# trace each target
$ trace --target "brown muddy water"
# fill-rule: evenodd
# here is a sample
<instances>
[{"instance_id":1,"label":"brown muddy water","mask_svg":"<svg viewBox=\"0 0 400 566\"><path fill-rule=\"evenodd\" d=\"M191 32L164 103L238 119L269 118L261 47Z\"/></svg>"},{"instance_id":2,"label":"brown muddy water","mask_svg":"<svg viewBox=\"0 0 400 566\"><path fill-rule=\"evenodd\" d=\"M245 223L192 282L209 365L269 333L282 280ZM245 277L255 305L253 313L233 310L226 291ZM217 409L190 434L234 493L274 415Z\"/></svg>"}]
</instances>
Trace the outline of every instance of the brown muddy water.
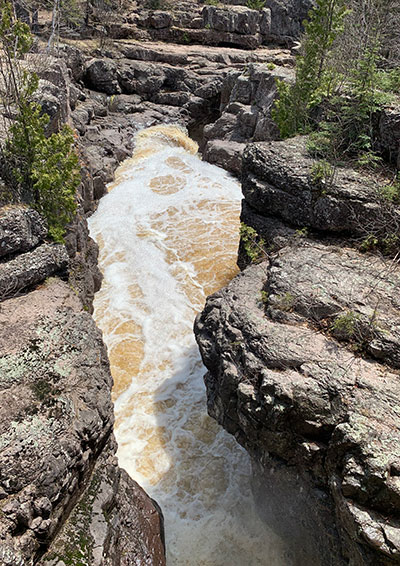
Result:
<instances>
[{"instance_id":1,"label":"brown muddy water","mask_svg":"<svg viewBox=\"0 0 400 566\"><path fill-rule=\"evenodd\" d=\"M135 153L119 169L115 180L90 221L91 235L100 245L100 267L104 274L104 282L95 300L95 319L102 330L108 348L115 385L113 390L120 464L162 507L165 518L168 565L176 566L286 566L284 547L277 536L270 532L256 511L250 487L251 470L248 455L206 412L206 398L203 376L205 372L194 338L192 328L194 317L203 307L206 296L221 288L235 275L241 193L238 182L221 169L201 161L197 153L197 145L179 128L172 126L157 126L137 133Z\"/></svg>"}]
</instances>

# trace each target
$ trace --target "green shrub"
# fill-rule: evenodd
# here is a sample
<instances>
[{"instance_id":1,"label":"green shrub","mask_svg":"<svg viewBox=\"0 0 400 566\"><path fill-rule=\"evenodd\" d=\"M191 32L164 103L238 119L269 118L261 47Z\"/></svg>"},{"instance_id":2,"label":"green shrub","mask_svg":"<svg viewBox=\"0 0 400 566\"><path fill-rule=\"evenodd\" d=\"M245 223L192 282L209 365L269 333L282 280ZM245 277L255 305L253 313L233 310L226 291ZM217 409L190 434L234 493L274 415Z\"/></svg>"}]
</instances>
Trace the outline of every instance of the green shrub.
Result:
<instances>
[{"instance_id":1,"label":"green shrub","mask_svg":"<svg viewBox=\"0 0 400 566\"><path fill-rule=\"evenodd\" d=\"M299 239L304 238L306 238L308 235L308 229L307 227L303 227L303 228L295 230L295 237Z\"/></svg>"},{"instance_id":2,"label":"green shrub","mask_svg":"<svg viewBox=\"0 0 400 566\"><path fill-rule=\"evenodd\" d=\"M259 237L259 236L255 229L249 226L244 223L241 223L240 230L240 236L242 245L249 260L253 263L260 261L265 254L264 247L265 243L263 239Z\"/></svg>"},{"instance_id":3,"label":"green shrub","mask_svg":"<svg viewBox=\"0 0 400 566\"><path fill-rule=\"evenodd\" d=\"M247 7L253 10L258 10L258 11L262 10L265 6L266 0L247 0Z\"/></svg>"},{"instance_id":4,"label":"green shrub","mask_svg":"<svg viewBox=\"0 0 400 566\"><path fill-rule=\"evenodd\" d=\"M191 39L188 33L186 32L184 32L181 37L181 41L185 44L189 44L191 41Z\"/></svg>"},{"instance_id":5,"label":"green shrub","mask_svg":"<svg viewBox=\"0 0 400 566\"><path fill-rule=\"evenodd\" d=\"M381 90L385 92L399 94L400 92L400 68L396 68L389 70L379 70L377 74Z\"/></svg>"},{"instance_id":6,"label":"green shrub","mask_svg":"<svg viewBox=\"0 0 400 566\"><path fill-rule=\"evenodd\" d=\"M337 317L330 327L331 331L336 334L340 337L348 340L354 337L357 328L357 324L360 319L360 315L352 311L348 311L348 312Z\"/></svg>"},{"instance_id":7,"label":"green shrub","mask_svg":"<svg viewBox=\"0 0 400 566\"><path fill-rule=\"evenodd\" d=\"M398 253L399 249L400 238L398 234L392 233L388 233L382 240L381 248L385 256L386 255L393 255Z\"/></svg>"},{"instance_id":8,"label":"green shrub","mask_svg":"<svg viewBox=\"0 0 400 566\"><path fill-rule=\"evenodd\" d=\"M389 184L383 185L378 188L378 195L385 201L390 203L394 203L398 204L400 201L400 174L398 174L395 181Z\"/></svg>"},{"instance_id":9,"label":"green shrub","mask_svg":"<svg viewBox=\"0 0 400 566\"><path fill-rule=\"evenodd\" d=\"M365 169L375 169L382 164L382 158L373 151L369 150L363 153L359 156L357 160L357 164L361 167Z\"/></svg>"},{"instance_id":10,"label":"green shrub","mask_svg":"<svg viewBox=\"0 0 400 566\"><path fill-rule=\"evenodd\" d=\"M312 132L308 137L306 147L307 151L312 157L319 158L327 158L331 156L332 148L332 125L325 122L320 122L318 131Z\"/></svg>"},{"instance_id":11,"label":"green shrub","mask_svg":"<svg viewBox=\"0 0 400 566\"><path fill-rule=\"evenodd\" d=\"M347 13L347 9L343 0L316 0L316 5L309 13L309 20L304 23L305 33L303 44L303 53L297 57L295 82L291 85L281 80L277 81L278 98L272 111L272 116L278 126L282 138L286 138L299 133L308 133L311 128L311 109L315 107L334 92L339 79L337 72L328 63L328 56L333 43L343 29L344 18Z\"/></svg>"},{"instance_id":12,"label":"green shrub","mask_svg":"<svg viewBox=\"0 0 400 566\"><path fill-rule=\"evenodd\" d=\"M372 251L377 248L379 244L379 240L375 235L369 234L361 243L359 247L359 248L361 252L365 252Z\"/></svg>"},{"instance_id":13,"label":"green shrub","mask_svg":"<svg viewBox=\"0 0 400 566\"><path fill-rule=\"evenodd\" d=\"M274 302L274 306L280 310L285 312L289 312L293 310L294 306L295 306L296 300L293 294L289 292L285 292L287 293L281 294L276 296Z\"/></svg>"},{"instance_id":14,"label":"green shrub","mask_svg":"<svg viewBox=\"0 0 400 566\"><path fill-rule=\"evenodd\" d=\"M385 72L381 68L384 49L384 32L374 25L374 16L385 9L385 3L373 0L363 7L353 4L354 10L364 10L365 21L360 22L346 7L344 0L316 0L315 7L309 12L309 21L305 23L305 33L302 53L297 57L295 80L293 84L277 80L278 98L272 111L272 116L278 126L282 139L298 134L311 134L308 144L308 151L315 157L321 157L331 160L356 159L361 166L373 167L379 163L379 157L374 154L373 116L392 99L388 92L399 92L400 72L397 68ZM359 33L360 39L357 53L351 58L346 51L346 41L353 45Z\"/></svg>"},{"instance_id":15,"label":"green shrub","mask_svg":"<svg viewBox=\"0 0 400 566\"><path fill-rule=\"evenodd\" d=\"M315 162L312 166L310 176L313 183L320 186L329 184L332 182L334 174L334 169L330 163L325 160Z\"/></svg>"}]
</instances>

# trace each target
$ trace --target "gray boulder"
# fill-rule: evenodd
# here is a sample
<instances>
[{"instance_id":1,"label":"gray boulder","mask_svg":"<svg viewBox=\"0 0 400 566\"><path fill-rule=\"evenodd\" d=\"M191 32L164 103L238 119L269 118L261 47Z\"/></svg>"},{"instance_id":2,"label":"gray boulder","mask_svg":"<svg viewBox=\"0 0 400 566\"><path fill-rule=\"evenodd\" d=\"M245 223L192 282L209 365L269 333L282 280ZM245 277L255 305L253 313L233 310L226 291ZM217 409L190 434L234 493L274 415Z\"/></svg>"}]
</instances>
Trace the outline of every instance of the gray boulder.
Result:
<instances>
[{"instance_id":1,"label":"gray boulder","mask_svg":"<svg viewBox=\"0 0 400 566\"><path fill-rule=\"evenodd\" d=\"M93 89L110 95L122 93L118 81L116 64L110 60L98 59L93 59L88 62L86 69L85 80L88 86Z\"/></svg>"},{"instance_id":2,"label":"gray boulder","mask_svg":"<svg viewBox=\"0 0 400 566\"><path fill-rule=\"evenodd\" d=\"M84 56L81 50L76 47L72 46L68 44L60 44L58 47L58 52L60 56L67 66L70 71L71 71L72 77L75 81L80 81L84 74Z\"/></svg>"},{"instance_id":3,"label":"gray boulder","mask_svg":"<svg viewBox=\"0 0 400 566\"><path fill-rule=\"evenodd\" d=\"M70 110L69 102L64 89L61 89L49 81L41 79L39 81L38 88L34 95L34 100L40 104L43 113L48 115L49 121L46 127L46 134L50 135L59 131L61 127L67 120Z\"/></svg>"},{"instance_id":4,"label":"gray boulder","mask_svg":"<svg viewBox=\"0 0 400 566\"><path fill-rule=\"evenodd\" d=\"M204 6L202 13L204 27L218 31L248 35L253 35L259 32L259 22L260 16L258 10L252 10L248 8L239 6L238 7L222 8L214 6Z\"/></svg>"},{"instance_id":5,"label":"gray boulder","mask_svg":"<svg viewBox=\"0 0 400 566\"><path fill-rule=\"evenodd\" d=\"M24 291L33 285L40 283L50 276L56 273L65 273L68 266L68 255L64 246L59 244L48 244L46 243L39 246L35 249L19 255L9 261L0 263L0 300L17 295L19 292Z\"/></svg>"},{"instance_id":6,"label":"gray boulder","mask_svg":"<svg viewBox=\"0 0 400 566\"><path fill-rule=\"evenodd\" d=\"M354 303L354 298L342 291L352 272L362 294L357 296L360 312L370 312L377 282L369 272L369 259L350 250L337 250L309 244L303 249L284 248L267 262L247 268L223 290L208 298L204 312L196 318L195 333L208 372L205 376L209 413L235 437L265 469L268 478L280 461L298 472L297 485L313 486L313 497L321 500L318 489L324 493L326 515L313 506L300 509L286 526L286 532L301 533L302 524L309 526L299 550L309 549L303 562L321 565L368 564L387 566L400 563L398 470L400 440L398 427L399 383L396 372L385 365L361 357L335 339L321 324L324 316L335 316ZM382 320L390 320L391 301L396 305L393 271L398 275L398 268L376 264L378 281L386 303L382 310ZM343 256L343 269L335 257L335 253ZM279 525L270 517L273 528L279 530ZM291 516L281 506L280 515ZM334 522L342 542L334 534ZM311 562L309 556L314 547L314 555Z\"/></svg>"},{"instance_id":7,"label":"gray boulder","mask_svg":"<svg viewBox=\"0 0 400 566\"><path fill-rule=\"evenodd\" d=\"M207 142L203 152L203 159L224 169L238 176L240 175L242 164L242 155L245 145L234 141L214 140Z\"/></svg>"},{"instance_id":8,"label":"gray boulder","mask_svg":"<svg viewBox=\"0 0 400 566\"><path fill-rule=\"evenodd\" d=\"M166 76L162 66L136 61L134 62L130 62L119 67L119 80L122 90L126 94L137 94L148 98L150 95L155 94L161 89L166 79Z\"/></svg>"},{"instance_id":9,"label":"gray boulder","mask_svg":"<svg viewBox=\"0 0 400 566\"><path fill-rule=\"evenodd\" d=\"M173 19L170 12L162 11L154 11L149 14L148 23L150 27L157 29L169 28L172 24Z\"/></svg>"},{"instance_id":10,"label":"gray boulder","mask_svg":"<svg viewBox=\"0 0 400 566\"><path fill-rule=\"evenodd\" d=\"M33 248L47 236L47 226L45 221L35 210L21 206L9 206L0 208L0 257L19 252L26 252Z\"/></svg>"},{"instance_id":11,"label":"gray boulder","mask_svg":"<svg viewBox=\"0 0 400 566\"><path fill-rule=\"evenodd\" d=\"M212 124L205 127L204 134L207 141L218 140L231 141L241 143L246 143L254 141L277 139L279 135L278 129L271 117L271 111L277 95L276 79L291 81L293 74L292 70L284 67L257 63L250 63L245 72L236 71L230 71L224 79L221 89L221 116Z\"/></svg>"},{"instance_id":12,"label":"gray boulder","mask_svg":"<svg viewBox=\"0 0 400 566\"><path fill-rule=\"evenodd\" d=\"M315 5L315 0L266 0L264 7L260 12L261 18L259 23L260 27L260 31L263 36L263 41L266 43L274 42L285 45L291 45L300 38L303 31L303 21L307 18L309 10ZM247 0L228 0L224 3L232 7L228 10L236 10L241 6L247 6Z\"/></svg>"},{"instance_id":13,"label":"gray boulder","mask_svg":"<svg viewBox=\"0 0 400 566\"><path fill-rule=\"evenodd\" d=\"M267 0L265 5L271 12L270 31L268 38L271 41L275 41L282 44L292 45L294 41L299 39L303 31L303 21L307 18L309 10L315 5L315 0Z\"/></svg>"}]
</instances>

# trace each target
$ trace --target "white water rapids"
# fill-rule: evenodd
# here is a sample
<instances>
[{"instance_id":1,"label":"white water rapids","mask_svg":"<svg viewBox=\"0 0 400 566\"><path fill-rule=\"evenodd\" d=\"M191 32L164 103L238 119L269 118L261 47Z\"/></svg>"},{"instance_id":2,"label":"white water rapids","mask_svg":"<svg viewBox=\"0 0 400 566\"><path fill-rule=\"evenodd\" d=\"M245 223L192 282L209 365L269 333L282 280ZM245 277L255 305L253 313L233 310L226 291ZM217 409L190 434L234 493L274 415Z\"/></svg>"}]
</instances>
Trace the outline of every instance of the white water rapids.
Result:
<instances>
[{"instance_id":1,"label":"white water rapids","mask_svg":"<svg viewBox=\"0 0 400 566\"><path fill-rule=\"evenodd\" d=\"M194 315L202 309L207 295L222 287L235 273L241 193L238 183L221 169L203 162L196 154L197 146L180 129L170 126L158 126L137 134L135 154L118 170L116 180L90 220L91 235L100 245L100 266L104 274L103 286L95 299L95 317L108 347L114 381L114 394L119 462L161 506L164 511L168 566L281 566L285 564L283 545L257 516L250 489L250 459L232 437L207 416L203 368L192 330Z\"/></svg>"}]
</instances>

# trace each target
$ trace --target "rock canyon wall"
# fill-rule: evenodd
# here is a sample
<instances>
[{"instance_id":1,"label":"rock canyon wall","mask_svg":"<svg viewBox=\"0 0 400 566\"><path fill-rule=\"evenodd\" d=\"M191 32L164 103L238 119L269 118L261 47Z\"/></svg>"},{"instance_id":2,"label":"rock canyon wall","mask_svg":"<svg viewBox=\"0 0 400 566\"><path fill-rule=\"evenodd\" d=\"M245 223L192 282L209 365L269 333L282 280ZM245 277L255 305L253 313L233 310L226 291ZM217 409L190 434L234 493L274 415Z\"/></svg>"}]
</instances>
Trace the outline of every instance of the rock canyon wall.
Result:
<instances>
[{"instance_id":1,"label":"rock canyon wall","mask_svg":"<svg viewBox=\"0 0 400 566\"><path fill-rule=\"evenodd\" d=\"M332 187L319 187L309 179L312 161L305 155L303 138L279 143L270 112L276 94L275 77L293 80L293 59L289 48L295 44L310 2L269 0L261 12L240 5L219 7L181 2L174 11L133 9L111 25L114 41L102 51L91 41L99 30L90 28L60 46L57 57L32 54L40 79L38 99L50 117L49 132L67 121L76 129L82 170L78 212L62 245L49 243L44 219L28 208L5 207L0 210L0 384L2 395L0 455L0 562L8 566L85 564L92 565L164 564L162 515L157 505L118 467L113 429L112 380L103 340L91 317L93 295L101 285L96 246L88 235L86 217L94 210L118 164L132 153L134 133L144 127L166 122L184 125L201 142L204 158L244 177L242 220L264 239L259 263L251 266L245 240L240 246L239 263L243 271L224 289L211 297L196 323L196 334L207 371L208 411L249 451L258 469L257 491L261 498L275 494L262 512L282 536L302 545L298 566L311 563L318 554L323 565L384 566L400 563L399 510L398 365L398 266L377 256L361 254L354 245L362 236L362 221L374 222L383 215L367 178L345 167ZM375 127L384 151L394 163L398 158L400 131L399 109L392 107L379 116Z\"/></svg>"},{"instance_id":2,"label":"rock canyon wall","mask_svg":"<svg viewBox=\"0 0 400 566\"><path fill-rule=\"evenodd\" d=\"M243 191L242 222L257 231L262 243L258 244L242 237L239 262L243 270L227 287L209 298L202 314L196 320L195 331L207 371L206 379L209 412L249 451L265 473L258 486L260 494L264 489L277 514L269 514L269 521L286 536L293 531L304 541L312 523L320 536L308 543L319 548L323 564L386 565L399 563L398 468L400 442L398 427L398 301L396 291L400 274L397 262L368 253L360 253L356 246L368 226L394 219L386 219L370 177L348 168L340 168L334 183L323 187L311 179L312 160L307 155L304 138L299 137L283 142L262 142L248 145L243 156ZM276 488L280 494L288 491L305 503L296 505L297 512L291 517L275 500ZM254 253L258 254L259 264L249 265ZM307 526L299 529L298 522L303 520Z\"/></svg>"}]
</instances>

